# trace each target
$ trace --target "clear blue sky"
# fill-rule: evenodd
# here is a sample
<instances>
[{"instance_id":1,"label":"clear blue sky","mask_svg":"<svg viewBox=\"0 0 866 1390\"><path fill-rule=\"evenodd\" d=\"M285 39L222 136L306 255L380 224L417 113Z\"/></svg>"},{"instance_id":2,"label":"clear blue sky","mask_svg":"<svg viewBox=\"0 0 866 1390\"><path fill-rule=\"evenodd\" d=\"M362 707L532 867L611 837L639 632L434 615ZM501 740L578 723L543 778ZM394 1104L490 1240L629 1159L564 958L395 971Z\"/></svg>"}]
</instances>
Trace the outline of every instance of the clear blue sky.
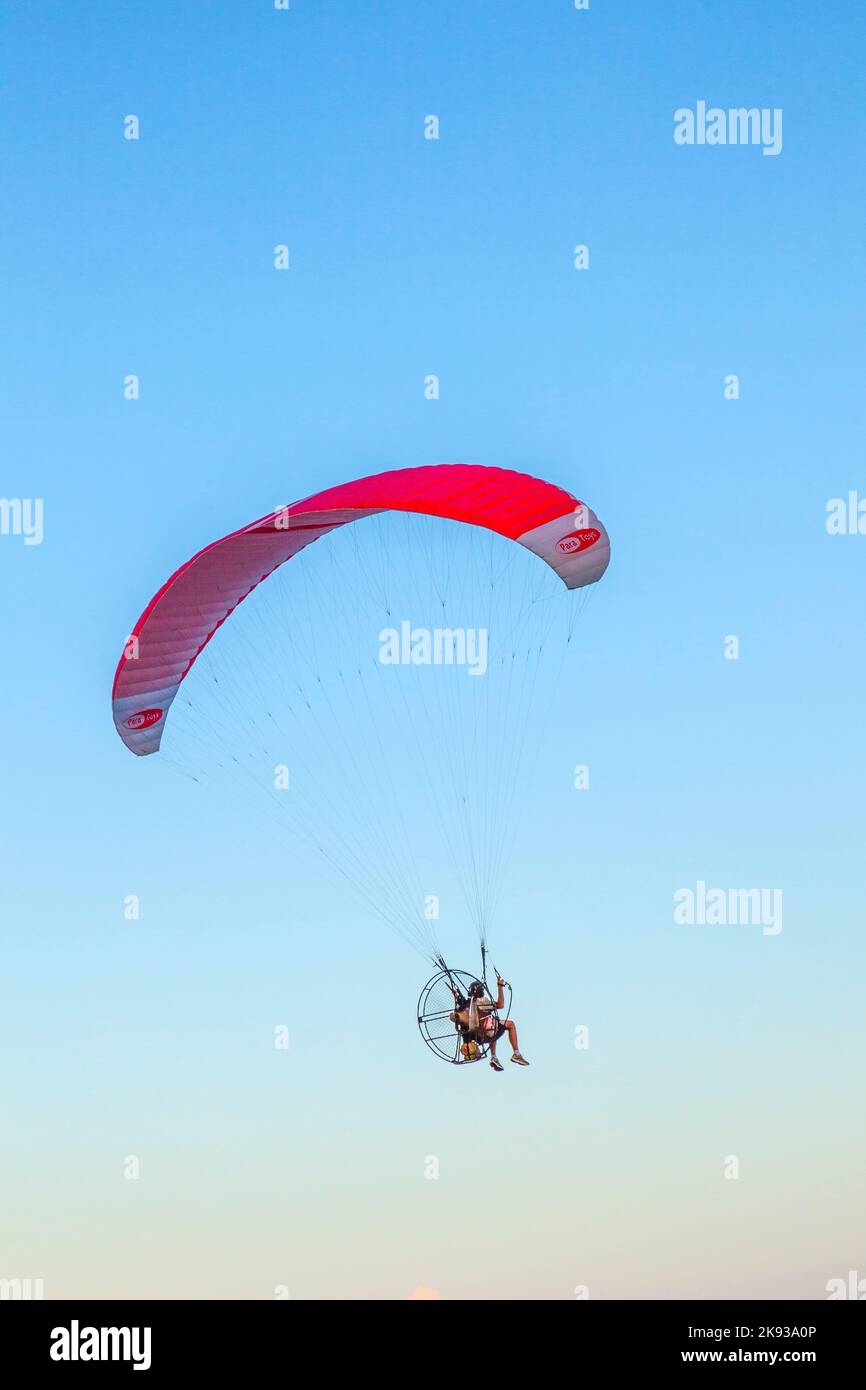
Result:
<instances>
[{"instance_id":1,"label":"clear blue sky","mask_svg":"<svg viewBox=\"0 0 866 1390\"><path fill-rule=\"evenodd\" d=\"M3 496L44 498L44 543L0 536L4 718L2 976L4 1227L0 1276L44 1276L49 1295L269 1297L276 1283L312 1297L405 1297L417 1285L468 1298L479 1281L452 1253L477 1235L485 1240L484 1294L565 1299L582 1283L597 1297L821 1296L826 1280L863 1266L863 725L866 537L827 536L826 501L866 487L864 463L862 7L847 3L602 3L578 13L567 0L332 3L78 6L50 2L9 7L2 19L3 317L0 372ZM600 512L615 554L582 628L588 651L579 696L558 706L564 783L535 817L499 928L532 1069L450 1071L423 1052L411 1019L424 964L340 895L294 869L288 886L245 828L212 807L199 814L173 779L148 777L117 740L108 709L112 674L128 627L165 576L200 546L284 501L373 470L456 459L527 469L574 489ZM672 892L697 882L784 890L784 931L674 926ZM784 151L675 146L672 113L695 103L783 108ZM340 1001L340 1028L321 1033L321 990ZM592 791L572 793L567 770L589 762ZM142 896L141 923L122 919L128 893ZM272 269L274 245L291 247L290 272ZM141 1181L121 1180L127 1154L140 1156ZM572 269L574 244L590 246L590 270ZM438 373L442 399L424 400L423 378ZM141 377L141 400L123 399L127 373ZM722 659L726 634L740 637L740 661ZM279 1023L293 1038L288 1055L271 1047ZM572 1047L577 1024L591 1028L589 1053ZM740 1157L740 1181L721 1178L728 1154ZM141 118L140 141L123 140L127 115ZM440 117L441 139L422 138L426 115ZM727 374L740 377L740 400L724 400Z\"/></svg>"}]
</instances>

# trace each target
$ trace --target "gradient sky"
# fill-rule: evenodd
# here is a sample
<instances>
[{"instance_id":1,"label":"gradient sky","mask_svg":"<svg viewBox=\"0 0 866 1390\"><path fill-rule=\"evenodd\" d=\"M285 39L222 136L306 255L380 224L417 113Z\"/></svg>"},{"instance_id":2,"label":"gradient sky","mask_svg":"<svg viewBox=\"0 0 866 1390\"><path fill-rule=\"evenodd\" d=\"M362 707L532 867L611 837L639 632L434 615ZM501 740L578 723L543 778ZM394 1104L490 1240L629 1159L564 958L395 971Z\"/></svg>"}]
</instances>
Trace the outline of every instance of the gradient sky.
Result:
<instances>
[{"instance_id":1,"label":"gradient sky","mask_svg":"<svg viewBox=\"0 0 866 1390\"><path fill-rule=\"evenodd\" d=\"M3 1130L0 1277L42 1277L47 1297L227 1297L404 1298L423 1286L450 1298L630 1298L823 1297L827 1280L865 1269L863 1190L864 536L828 536L826 502L866 486L864 465L862 5L619 2L498 0L248 3L71 6L50 0L2 15L2 495L44 498L44 543L0 535L4 717L2 955ZM287 500L374 470L457 459L529 470L585 495L611 531L615 557L585 617L580 688L562 690L550 728L563 774L536 806L495 932L531 1069L446 1068L425 1052L412 1019L426 965L344 893L285 863L222 807L192 803L182 784L129 757L110 722L110 682L126 632L160 582L201 545ZM783 108L783 152L675 145L673 112L697 103ZM675 925L672 894L695 883L783 890L784 930ZM575 762L590 764L591 791L570 789ZM141 922L124 921L124 896L141 896ZM291 271L273 270L273 246L290 246ZM590 271L572 268L574 244L590 245ZM337 1004L338 1027L321 1028L323 998ZM126 374L141 376L141 400L124 400ZM423 378L438 373L442 398L424 400ZM123 119L140 117L140 141L123 140ZM429 113L442 121L439 141L422 138ZM739 636L740 660L723 659L726 635ZM727 374L740 376L740 400L724 399ZM290 1050L273 1049L277 1025L289 1027ZM123 1179L128 1154L141 1161L138 1181ZM590 1028L590 1050L574 1049L577 1026Z\"/></svg>"}]
</instances>

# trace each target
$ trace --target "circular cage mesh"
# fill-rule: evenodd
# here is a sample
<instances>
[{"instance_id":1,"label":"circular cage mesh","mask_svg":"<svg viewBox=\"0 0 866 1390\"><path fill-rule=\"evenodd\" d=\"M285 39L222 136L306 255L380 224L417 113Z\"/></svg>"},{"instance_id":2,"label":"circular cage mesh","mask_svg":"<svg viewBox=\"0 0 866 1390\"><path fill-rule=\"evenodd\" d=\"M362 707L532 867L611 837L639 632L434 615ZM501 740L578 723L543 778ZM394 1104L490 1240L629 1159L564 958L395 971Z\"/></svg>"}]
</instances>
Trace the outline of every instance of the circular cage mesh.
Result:
<instances>
[{"instance_id":1,"label":"circular cage mesh","mask_svg":"<svg viewBox=\"0 0 866 1390\"><path fill-rule=\"evenodd\" d=\"M468 1000L469 987L479 977L463 970L439 971L423 988L418 1005L418 1025L423 1039L433 1052L448 1062L459 1064L480 1060L488 1055L487 1043L478 1043L476 1055L472 1058L465 1057L460 1049L465 1038L449 1015L456 1010L451 985L461 993L464 1001ZM505 986L505 1007L496 1014L502 1022L509 1016L511 1001L511 986Z\"/></svg>"}]
</instances>

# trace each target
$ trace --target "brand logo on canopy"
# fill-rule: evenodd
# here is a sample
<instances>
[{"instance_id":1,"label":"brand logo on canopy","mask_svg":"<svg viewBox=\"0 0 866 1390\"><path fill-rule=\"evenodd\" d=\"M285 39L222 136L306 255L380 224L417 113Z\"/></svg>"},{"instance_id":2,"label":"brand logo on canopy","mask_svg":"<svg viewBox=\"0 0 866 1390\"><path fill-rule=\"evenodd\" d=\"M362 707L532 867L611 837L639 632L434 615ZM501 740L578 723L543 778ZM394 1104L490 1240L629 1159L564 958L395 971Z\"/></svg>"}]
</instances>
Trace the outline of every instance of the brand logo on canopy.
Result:
<instances>
[{"instance_id":1,"label":"brand logo on canopy","mask_svg":"<svg viewBox=\"0 0 866 1390\"><path fill-rule=\"evenodd\" d=\"M568 555L587 549L600 539L601 533L599 529L592 527L573 531L562 537L557 543L556 548L558 552Z\"/></svg>"},{"instance_id":2,"label":"brand logo on canopy","mask_svg":"<svg viewBox=\"0 0 866 1390\"><path fill-rule=\"evenodd\" d=\"M158 722L163 716L163 710L159 708L151 708L134 713L124 721L124 727L129 730L136 731L149 728Z\"/></svg>"}]
</instances>

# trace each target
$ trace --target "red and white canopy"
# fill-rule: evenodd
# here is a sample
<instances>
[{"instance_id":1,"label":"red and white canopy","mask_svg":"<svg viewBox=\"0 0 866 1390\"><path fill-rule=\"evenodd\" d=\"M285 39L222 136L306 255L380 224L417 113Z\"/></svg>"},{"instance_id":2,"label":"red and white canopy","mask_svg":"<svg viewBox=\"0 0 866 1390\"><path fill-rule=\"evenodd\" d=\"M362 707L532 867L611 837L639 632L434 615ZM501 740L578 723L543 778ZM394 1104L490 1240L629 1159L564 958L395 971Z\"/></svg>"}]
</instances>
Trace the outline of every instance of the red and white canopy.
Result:
<instances>
[{"instance_id":1,"label":"red and white canopy","mask_svg":"<svg viewBox=\"0 0 866 1390\"><path fill-rule=\"evenodd\" d=\"M158 751L169 708L185 676L214 633L248 594L283 563L338 526L385 511L401 511L439 517L489 529L528 548L552 567L569 589L596 583L609 564L611 543L597 516L568 491L526 474L482 465L446 464L385 472L346 483L277 510L206 546L169 577L138 619L118 665L113 686L113 716L121 740L138 756Z\"/></svg>"}]
</instances>

